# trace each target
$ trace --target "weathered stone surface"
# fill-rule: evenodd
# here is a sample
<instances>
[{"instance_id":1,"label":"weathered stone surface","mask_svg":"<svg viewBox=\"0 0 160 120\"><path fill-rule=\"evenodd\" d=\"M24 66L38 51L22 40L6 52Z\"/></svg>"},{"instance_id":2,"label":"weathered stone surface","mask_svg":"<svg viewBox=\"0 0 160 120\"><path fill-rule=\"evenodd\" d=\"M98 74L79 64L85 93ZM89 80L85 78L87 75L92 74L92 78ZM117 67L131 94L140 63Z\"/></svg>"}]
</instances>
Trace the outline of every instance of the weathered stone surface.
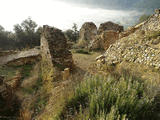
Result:
<instances>
[{"instance_id":1,"label":"weathered stone surface","mask_svg":"<svg viewBox=\"0 0 160 120\"><path fill-rule=\"evenodd\" d=\"M63 72L62 70L62 76L64 81L68 79L69 79L70 75L70 69L69 68L65 68Z\"/></svg>"},{"instance_id":2,"label":"weathered stone surface","mask_svg":"<svg viewBox=\"0 0 160 120\"><path fill-rule=\"evenodd\" d=\"M120 63L123 61L132 62L154 67L158 69L160 69L160 42L157 41L159 41L160 31L160 14L155 13L157 14L152 15L148 20L141 24L141 26L134 32L125 37L123 37L114 44L110 46L108 50L105 53L105 62L108 64L115 64Z\"/></svg>"},{"instance_id":3,"label":"weathered stone surface","mask_svg":"<svg viewBox=\"0 0 160 120\"><path fill-rule=\"evenodd\" d=\"M125 31L120 33L119 38L127 37L128 36L133 33L141 27L144 23L141 23L135 26L131 27L130 27Z\"/></svg>"},{"instance_id":4,"label":"weathered stone surface","mask_svg":"<svg viewBox=\"0 0 160 120\"><path fill-rule=\"evenodd\" d=\"M98 34L100 34L105 31L108 30L112 30L118 32L123 32L124 30L123 26L116 24L110 21L108 22L107 22L100 24L100 26L98 30Z\"/></svg>"},{"instance_id":5,"label":"weathered stone surface","mask_svg":"<svg viewBox=\"0 0 160 120\"><path fill-rule=\"evenodd\" d=\"M18 51L12 51L14 50L6 51L1 51L0 49L0 57L9 55L18 53Z\"/></svg>"},{"instance_id":6,"label":"weathered stone surface","mask_svg":"<svg viewBox=\"0 0 160 120\"><path fill-rule=\"evenodd\" d=\"M155 14L154 14L146 21L145 22L143 26L142 25L142 30L147 31L159 31L160 29L160 16L159 9L156 9L155 12Z\"/></svg>"},{"instance_id":7,"label":"weathered stone surface","mask_svg":"<svg viewBox=\"0 0 160 120\"><path fill-rule=\"evenodd\" d=\"M17 52L13 54L0 57L0 65L23 65L23 64L36 62L39 58L40 60L40 50L38 49L31 49L29 50Z\"/></svg>"},{"instance_id":8,"label":"weathered stone surface","mask_svg":"<svg viewBox=\"0 0 160 120\"><path fill-rule=\"evenodd\" d=\"M16 113L19 108L18 103L20 106L20 103L19 103L17 98L15 94L15 92L17 89L17 87L20 83L21 78L20 77L17 81L16 77L9 79L5 79L5 77L4 76L0 76L0 101L1 105L0 110L0 116L4 116L8 115L7 116L12 113L12 112ZM5 114L8 113L9 113L9 114ZM15 106L16 104L16 108Z\"/></svg>"},{"instance_id":9,"label":"weathered stone surface","mask_svg":"<svg viewBox=\"0 0 160 120\"><path fill-rule=\"evenodd\" d=\"M115 43L117 39L118 41L119 37L119 33L115 31L111 30L107 31L105 31L101 33L101 34L96 36L96 37L91 43L89 47L90 50L102 49L107 50L111 44Z\"/></svg>"},{"instance_id":10,"label":"weathered stone surface","mask_svg":"<svg viewBox=\"0 0 160 120\"><path fill-rule=\"evenodd\" d=\"M83 24L80 30L79 37L80 35L79 42L78 43L80 47L87 47L89 43L93 40L94 40L94 39L97 34L97 29L96 25L92 22L87 22Z\"/></svg>"},{"instance_id":11,"label":"weathered stone surface","mask_svg":"<svg viewBox=\"0 0 160 120\"><path fill-rule=\"evenodd\" d=\"M53 27L50 27L46 25L42 27L44 28L43 29L41 37L41 47L42 65L42 73L44 78L42 79L53 80L53 76L54 77L59 74L60 74L60 71L62 71L66 68L68 68L72 69L73 67L73 61L71 52L67 49L67 41L64 35L61 30L58 29Z\"/></svg>"},{"instance_id":12,"label":"weathered stone surface","mask_svg":"<svg viewBox=\"0 0 160 120\"><path fill-rule=\"evenodd\" d=\"M103 55L101 55L97 57L96 60L97 62L97 60L101 60L105 58L105 56Z\"/></svg>"}]
</instances>

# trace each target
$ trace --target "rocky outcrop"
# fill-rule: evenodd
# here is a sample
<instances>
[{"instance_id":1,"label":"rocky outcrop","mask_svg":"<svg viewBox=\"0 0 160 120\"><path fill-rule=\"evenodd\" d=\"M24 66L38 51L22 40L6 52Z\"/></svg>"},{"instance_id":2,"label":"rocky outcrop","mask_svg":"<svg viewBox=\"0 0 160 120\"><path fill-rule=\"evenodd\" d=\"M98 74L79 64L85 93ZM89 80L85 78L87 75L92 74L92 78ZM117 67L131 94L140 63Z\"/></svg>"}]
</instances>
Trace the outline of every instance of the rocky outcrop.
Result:
<instances>
[{"instance_id":1,"label":"rocky outcrop","mask_svg":"<svg viewBox=\"0 0 160 120\"><path fill-rule=\"evenodd\" d=\"M153 15L146 21L134 32L125 37L124 37L119 40L114 44L110 46L108 50L106 51L104 55L105 57L105 62L108 64L117 64L122 62L123 61L132 62L154 67L158 69L160 69L160 14L159 10L156 10L156 13Z\"/></svg>"},{"instance_id":2,"label":"rocky outcrop","mask_svg":"<svg viewBox=\"0 0 160 120\"><path fill-rule=\"evenodd\" d=\"M130 27L126 30L125 31L120 33L119 36L120 39L124 37L126 37L130 35L131 34L132 34L141 27L142 27L142 26L144 23L145 22L141 23L135 26Z\"/></svg>"},{"instance_id":3,"label":"rocky outcrop","mask_svg":"<svg viewBox=\"0 0 160 120\"><path fill-rule=\"evenodd\" d=\"M42 65L42 75L44 80L53 80L56 75L60 74L59 70L60 71L62 71L66 68L68 68L72 69L73 67L73 61L71 52L67 49L67 41L64 35L61 30L58 29L53 27L50 27L46 25L42 27L44 28L43 29L41 37L41 47Z\"/></svg>"},{"instance_id":4,"label":"rocky outcrop","mask_svg":"<svg viewBox=\"0 0 160 120\"><path fill-rule=\"evenodd\" d=\"M14 66L19 65L23 65L29 63L33 63L40 59L40 50L38 49L31 49L29 50L17 52L13 54L0 57L0 65L16 65Z\"/></svg>"},{"instance_id":5,"label":"rocky outcrop","mask_svg":"<svg viewBox=\"0 0 160 120\"><path fill-rule=\"evenodd\" d=\"M94 39L97 34L97 29L96 25L92 22L87 22L83 24L80 30L79 36L80 36L78 43L78 46L81 47L87 47L90 42L94 40Z\"/></svg>"},{"instance_id":6,"label":"rocky outcrop","mask_svg":"<svg viewBox=\"0 0 160 120\"><path fill-rule=\"evenodd\" d=\"M110 21L108 22L107 22L100 24L100 26L98 30L98 34L100 34L105 31L112 30L118 32L123 32L124 30L123 26L116 24Z\"/></svg>"},{"instance_id":7,"label":"rocky outcrop","mask_svg":"<svg viewBox=\"0 0 160 120\"><path fill-rule=\"evenodd\" d=\"M96 37L91 43L89 47L90 50L94 50L99 49L107 50L111 44L112 44L116 42L116 39L117 41L119 37L119 33L115 31L111 30L107 31L105 31L101 33L101 34L96 36Z\"/></svg>"}]
</instances>

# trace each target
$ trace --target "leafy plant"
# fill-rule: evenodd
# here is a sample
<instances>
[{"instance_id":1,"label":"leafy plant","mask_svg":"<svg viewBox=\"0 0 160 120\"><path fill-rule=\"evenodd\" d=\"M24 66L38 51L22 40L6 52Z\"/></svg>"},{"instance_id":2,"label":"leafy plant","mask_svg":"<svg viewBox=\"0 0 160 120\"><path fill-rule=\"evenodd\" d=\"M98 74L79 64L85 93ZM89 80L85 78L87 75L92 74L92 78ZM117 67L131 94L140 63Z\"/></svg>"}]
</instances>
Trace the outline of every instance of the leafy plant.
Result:
<instances>
[{"instance_id":1,"label":"leafy plant","mask_svg":"<svg viewBox=\"0 0 160 120\"><path fill-rule=\"evenodd\" d=\"M88 114L87 112L86 118L83 117L84 120L90 119L95 120L126 120L151 119L151 116L153 112L154 106L155 108L154 99L148 96L145 89L146 89L147 84L144 84L143 80L126 72L122 73L119 77L112 75L107 76L109 77L99 76L88 76L85 81L84 81L76 88L74 97L68 101L68 102L65 109L64 110L60 115L60 119L66 119L66 116L73 115L77 112L82 114L84 109L88 109Z\"/></svg>"}]
</instances>

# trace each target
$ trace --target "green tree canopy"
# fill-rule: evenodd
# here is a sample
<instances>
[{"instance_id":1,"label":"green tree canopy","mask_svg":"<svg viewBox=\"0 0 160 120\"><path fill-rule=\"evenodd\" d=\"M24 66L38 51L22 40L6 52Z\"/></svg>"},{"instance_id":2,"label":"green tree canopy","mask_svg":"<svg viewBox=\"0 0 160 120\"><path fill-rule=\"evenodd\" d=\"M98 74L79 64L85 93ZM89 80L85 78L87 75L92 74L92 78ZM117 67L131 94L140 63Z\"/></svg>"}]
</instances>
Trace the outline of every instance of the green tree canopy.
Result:
<instances>
[{"instance_id":1,"label":"green tree canopy","mask_svg":"<svg viewBox=\"0 0 160 120\"><path fill-rule=\"evenodd\" d=\"M14 30L16 35L16 39L19 43L19 48L22 48L27 47L31 48L35 46L39 46L40 44L40 32L38 31L36 22L35 22L29 17L20 24L18 24L14 25Z\"/></svg>"}]
</instances>

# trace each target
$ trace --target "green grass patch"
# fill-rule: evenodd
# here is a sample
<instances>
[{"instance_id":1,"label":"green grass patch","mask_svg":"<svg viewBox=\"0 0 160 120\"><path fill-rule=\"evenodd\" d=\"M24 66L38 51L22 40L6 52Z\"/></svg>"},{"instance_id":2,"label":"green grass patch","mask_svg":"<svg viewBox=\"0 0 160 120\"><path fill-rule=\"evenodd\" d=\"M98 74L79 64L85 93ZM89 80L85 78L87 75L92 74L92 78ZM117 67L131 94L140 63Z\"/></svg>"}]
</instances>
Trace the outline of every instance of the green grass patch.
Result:
<instances>
[{"instance_id":1,"label":"green grass patch","mask_svg":"<svg viewBox=\"0 0 160 120\"><path fill-rule=\"evenodd\" d=\"M78 113L81 117L78 119L83 120L89 120L87 119L96 120L148 120L152 120L153 118L153 113L155 106L154 98L149 96L146 91L152 91L152 89L147 89L150 88L143 81L143 80L132 75L125 71L124 73L118 76L110 75L108 77L100 76L90 76L86 78L86 80L81 83L75 90L74 97L69 100L66 104L66 106L60 114L59 119L63 120L69 118L66 116L73 116ZM83 111L87 109L87 114Z\"/></svg>"},{"instance_id":2,"label":"green grass patch","mask_svg":"<svg viewBox=\"0 0 160 120\"><path fill-rule=\"evenodd\" d=\"M6 78L7 79L11 78L15 76L18 70L21 74L22 75L22 79L23 79L30 76L30 73L33 67L33 64L25 64L27 65L15 66L0 66L0 75L4 75Z\"/></svg>"},{"instance_id":3,"label":"green grass patch","mask_svg":"<svg viewBox=\"0 0 160 120\"><path fill-rule=\"evenodd\" d=\"M9 79L10 78L14 77L16 74L17 69L18 71L17 67L16 70L14 67L0 66L0 75L4 75L5 77Z\"/></svg>"},{"instance_id":4,"label":"green grass patch","mask_svg":"<svg viewBox=\"0 0 160 120\"><path fill-rule=\"evenodd\" d=\"M48 94L46 94L45 89L44 91L43 87L40 87L38 92L35 97L36 97L35 101L33 102L30 108L30 109L34 110L34 112L33 116L36 116L37 115L44 109L48 102L48 98L49 98Z\"/></svg>"},{"instance_id":5,"label":"green grass patch","mask_svg":"<svg viewBox=\"0 0 160 120\"><path fill-rule=\"evenodd\" d=\"M22 78L26 78L30 76L31 72L31 71L33 68L33 64L28 64L21 66L16 66L22 69L22 73L20 74L22 74Z\"/></svg>"}]
</instances>

